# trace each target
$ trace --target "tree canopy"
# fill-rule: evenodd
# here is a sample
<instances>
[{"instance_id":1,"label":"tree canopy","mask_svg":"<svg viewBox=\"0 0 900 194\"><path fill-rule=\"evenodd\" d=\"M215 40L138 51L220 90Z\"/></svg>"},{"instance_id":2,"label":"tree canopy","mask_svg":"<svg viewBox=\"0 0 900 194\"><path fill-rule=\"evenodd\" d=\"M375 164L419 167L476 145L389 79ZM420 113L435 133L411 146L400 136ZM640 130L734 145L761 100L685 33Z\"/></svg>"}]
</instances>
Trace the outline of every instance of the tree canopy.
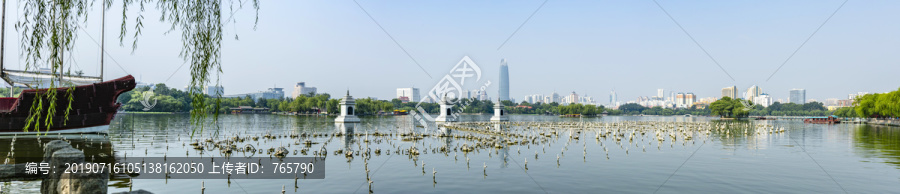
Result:
<instances>
[{"instance_id":1,"label":"tree canopy","mask_svg":"<svg viewBox=\"0 0 900 194\"><path fill-rule=\"evenodd\" d=\"M899 90L886 93L867 94L862 96L858 96L854 101L855 111L858 116L870 118L900 117L900 88Z\"/></svg>"}]
</instances>

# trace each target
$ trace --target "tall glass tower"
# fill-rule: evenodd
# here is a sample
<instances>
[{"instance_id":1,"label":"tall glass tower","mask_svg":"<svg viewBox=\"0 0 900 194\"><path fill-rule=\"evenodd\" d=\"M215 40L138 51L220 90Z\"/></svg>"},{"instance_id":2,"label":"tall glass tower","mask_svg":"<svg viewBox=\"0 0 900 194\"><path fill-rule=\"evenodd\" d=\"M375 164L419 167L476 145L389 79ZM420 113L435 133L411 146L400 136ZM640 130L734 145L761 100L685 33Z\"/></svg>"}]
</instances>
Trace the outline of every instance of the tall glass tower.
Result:
<instances>
[{"instance_id":1,"label":"tall glass tower","mask_svg":"<svg viewBox=\"0 0 900 194\"><path fill-rule=\"evenodd\" d=\"M507 63L505 59L501 59L500 72L500 89L499 93L500 97L500 100L510 100L509 95L509 80L508 67Z\"/></svg>"}]
</instances>

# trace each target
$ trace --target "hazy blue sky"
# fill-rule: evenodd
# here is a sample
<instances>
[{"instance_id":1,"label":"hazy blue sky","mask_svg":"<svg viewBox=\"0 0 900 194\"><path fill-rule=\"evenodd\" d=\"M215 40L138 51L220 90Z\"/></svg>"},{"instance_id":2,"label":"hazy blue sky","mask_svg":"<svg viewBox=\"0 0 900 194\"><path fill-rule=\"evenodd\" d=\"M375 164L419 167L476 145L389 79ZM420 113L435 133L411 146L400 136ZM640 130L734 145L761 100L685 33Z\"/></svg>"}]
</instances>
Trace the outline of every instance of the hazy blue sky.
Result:
<instances>
[{"instance_id":1,"label":"hazy blue sky","mask_svg":"<svg viewBox=\"0 0 900 194\"><path fill-rule=\"evenodd\" d=\"M289 95L294 82L303 81L323 92L341 95L348 87L356 97L370 96L385 99L394 98L396 88L415 86L426 92L464 56L469 56L482 67L485 79L495 80L488 93L496 98L499 61L505 57L509 62L511 97L521 101L524 95L575 92L593 96L600 102L607 103L610 90L615 89L621 101L633 100L636 96L654 96L657 88L694 93L702 97L719 97L721 88L735 84L742 92L754 84L777 99L787 99L790 88L806 88L808 99L845 98L847 94L860 91L881 92L896 90L900 84L897 78L900 44L900 0L849 1L771 80L765 81L784 61L843 1L839 0L751 1L682 1L660 0L660 4L709 52L734 79L723 73L653 1L548 1L501 49L497 48L545 1L378 1L362 0L358 1L386 31L398 41L432 77L427 76L352 0L330 1L261 1L258 29L253 30L253 11L248 4L234 16L238 23L227 23L223 52L223 83L226 94L253 92L274 86L285 87ZM188 84L190 78L187 65L166 81L183 62L177 55L180 49L180 33L165 35L168 25L157 21L158 15L151 4L148 9L137 51L131 54L130 39L126 38L125 47L119 46L117 37L121 20L121 2L117 2L107 16L107 50L125 71L116 66L112 59L107 59L107 79L132 74L144 82L161 83L180 88ZM74 55L78 66L89 74L95 74L99 61L98 47L86 34L81 33ZM10 21L7 25L7 65L20 68L18 35ZM95 38L99 38L99 7L95 7L85 29ZM10 7L10 14L21 14Z\"/></svg>"}]
</instances>

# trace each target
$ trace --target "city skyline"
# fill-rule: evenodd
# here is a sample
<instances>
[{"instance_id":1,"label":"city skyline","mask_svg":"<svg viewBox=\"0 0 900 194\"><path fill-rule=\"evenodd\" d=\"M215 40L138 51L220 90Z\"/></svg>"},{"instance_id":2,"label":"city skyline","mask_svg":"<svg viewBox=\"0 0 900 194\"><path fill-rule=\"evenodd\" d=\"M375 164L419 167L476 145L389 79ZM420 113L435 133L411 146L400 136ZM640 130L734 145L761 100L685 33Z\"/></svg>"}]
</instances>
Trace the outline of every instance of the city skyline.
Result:
<instances>
[{"instance_id":1,"label":"city skyline","mask_svg":"<svg viewBox=\"0 0 900 194\"><path fill-rule=\"evenodd\" d=\"M839 98L851 93L864 92L879 93L898 89L878 78L890 77L899 70L896 64L899 40L900 27L880 18L900 18L894 8L900 7L900 2L849 3L826 23L822 23L841 2L837 1L772 2L764 5L750 1L736 1L700 3L665 1L660 2L683 27L684 32L652 2L630 2L550 1L530 21L522 22L543 2L383 2L296 2L267 2L260 5L260 23L253 31L253 10L238 10L233 17L240 22L226 24L222 50L222 74L218 80L227 90L225 95L256 92L274 86L289 89L299 81L314 83L320 93L341 94L349 88L360 97L392 99L396 88L413 86L428 90L463 56L469 56L483 69L484 79L499 80L499 59L515 61L509 96L515 98L547 91L578 91L589 94L605 94L615 88L619 101L652 95L654 89L664 88L668 91L691 91L699 97L719 96L721 87L735 85L742 90L756 84L775 99L786 99L791 88L806 88L808 99ZM116 45L120 18L107 20L107 62L105 74L107 79L132 74L141 82L162 83L178 88L188 85L191 76L178 54L181 46L178 34L164 34L170 26L154 20L145 20L141 41L132 53L130 36L125 37L123 45ZM89 36L99 39L99 10L89 10L92 15L79 33L72 61L89 75L97 74L98 48ZM837 82L808 78L815 75L834 77L843 74L869 74L863 77ZM11 32L7 35L8 55L17 57L20 34ZM13 69L23 69L22 58L8 57L5 62ZM444 16L458 9L468 9L468 14L450 20ZM722 68L713 63L696 44L705 48ZM492 94L498 91L499 81L485 89ZM150 8L144 17L155 18L159 14ZM11 2L8 9L15 14L20 4ZM121 7L112 6L109 13L122 13ZM796 54L780 68L794 49ZM363 81L348 81L346 77L353 77ZM8 21L7 28L14 29L14 23ZM684 31L696 39L695 45ZM371 19L360 7L371 13ZM483 29L471 34L470 29ZM796 50L808 38L806 45Z\"/></svg>"}]
</instances>

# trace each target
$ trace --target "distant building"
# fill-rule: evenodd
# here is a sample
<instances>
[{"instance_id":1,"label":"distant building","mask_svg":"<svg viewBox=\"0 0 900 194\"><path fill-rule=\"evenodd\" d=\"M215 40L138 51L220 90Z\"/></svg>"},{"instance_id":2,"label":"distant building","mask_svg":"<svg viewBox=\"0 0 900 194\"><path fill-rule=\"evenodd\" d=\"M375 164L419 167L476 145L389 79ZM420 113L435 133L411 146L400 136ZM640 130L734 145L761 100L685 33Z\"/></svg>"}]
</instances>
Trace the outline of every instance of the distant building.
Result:
<instances>
[{"instance_id":1,"label":"distant building","mask_svg":"<svg viewBox=\"0 0 900 194\"><path fill-rule=\"evenodd\" d=\"M207 86L207 88L205 92L208 96L214 97L219 96L223 96L224 94L224 87L222 86Z\"/></svg>"},{"instance_id":2,"label":"distant building","mask_svg":"<svg viewBox=\"0 0 900 194\"><path fill-rule=\"evenodd\" d=\"M403 100L401 97L406 97L407 101L403 102L408 102L412 101L413 102L417 102L421 100L419 90L418 88L411 87L409 88L397 88L396 93L397 98Z\"/></svg>"},{"instance_id":3,"label":"distant building","mask_svg":"<svg viewBox=\"0 0 900 194\"><path fill-rule=\"evenodd\" d=\"M698 103L699 104L710 104L718 100L717 98L713 97L709 97L705 98L701 98Z\"/></svg>"},{"instance_id":4,"label":"distant building","mask_svg":"<svg viewBox=\"0 0 900 194\"><path fill-rule=\"evenodd\" d=\"M848 99L854 100L856 97L860 97L865 95L870 93L868 92L859 92L855 94L850 94L848 95Z\"/></svg>"},{"instance_id":5,"label":"distant building","mask_svg":"<svg viewBox=\"0 0 900 194\"><path fill-rule=\"evenodd\" d=\"M307 95L311 93L314 95L317 93L317 88L315 87L307 87L305 86L305 82L297 82L297 83L294 87L293 93L292 94L292 98L296 98L300 96L301 95Z\"/></svg>"},{"instance_id":6,"label":"distant building","mask_svg":"<svg viewBox=\"0 0 900 194\"><path fill-rule=\"evenodd\" d=\"M674 100L676 109L677 108L689 108L694 105L695 102L697 102L696 96L692 93L677 93L675 96L675 100Z\"/></svg>"},{"instance_id":7,"label":"distant building","mask_svg":"<svg viewBox=\"0 0 900 194\"><path fill-rule=\"evenodd\" d=\"M269 88L265 91L261 91L253 93L240 94L236 94L224 96L226 98L243 98L247 96L250 96L253 100L257 101L261 99L283 99L284 95L283 88Z\"/></svg>"},{"instance_id":8,"label":"distant building","mask_svg":"<svg viewBox=\"0 0 900 194\"><path fill-rule=\"evenodd\" d=\"M151 83L137 82L136 81L136 85L135 88L150 87L154 86L155 85ZM186 86L185 88L187 88Z\"/></svg>"},{"instance_id":9,"label":"distant building","mask_svg":"<svg viewBox=\"0 0 900 194\"><path fill-rule=\"evenodd\" d=\"M579 103L579 98L577 94L573 91L570 95L566 96L563 100L562 98L561 104L566 104Z\"/></svg>"},{"instance_id":10,"label":"distant building","mask_svg":"<svg viewBox=\"0 0 900 194\"><path fill-rule=\"evenodd\" d=\"M658 89L657 92L657 97L662 98L666 97L665 96L665 94L664 89Z\"/></svg>"},{"instance_id":11,"label":"distant building","mask_svg":"<svg viewBox=\"0 0 900 194\"><path fill-rule=\"evenodd\" d=\"M265 91L263 91L255 93L251 96L255 99L280 99L284 98L284 95L283 88L269 88Z\"/></svg>"},{"instance_id":12,"label":"distant building","mask_svg":"<svg viewBox=\"0 0 900 194\"><path fill-rule=\"evenodd\" d=\"M480 101L485 100L490 100L489 96L488 96L486 91L480 90L472 90L470 94L472 96L469 98Z\"/></svg>"},{"instance_id":13,"label":"distant building","mask_svg":"<svg viewBox=\"0 0 900 194\"><path fill-rule=\"evenodd\" d=\"M552 102L560 103L560 95L558 94L559 93L553 92L550 97L551 97L549 104L550 103L554 103Z\"/></svg>"},{"instance_id":14,"label":"distant building","mask_svg":"<svg viewBox=\"0 0 900 194\"><path fill-rule=\"evenodd\" d=\"M745 94L745 99L752 102L756 103L755 100L755 98L759 96L763 93L759 87L755 85L754 85L750 87Z\"/></svg>"},{"instance_id":15,"label":"distant building","mask_svg":"<svg viewBox=\"0 0 900 194\"><path fill-rule=\"evenodd\" d=\"M823 104L825 106L837 106L837 104L839 104L840 99L834 98L829 98L825 99L825 100Z\"/></svg>"},{"instance_id":16,"label":"distant building","mask_svg":"<svg viewBox=\"0 0 900 194\"><path fill-rule=\"evenodd\" d=\"M805 104L806 102L806 90L804 89L791 89L790 92L789 102L791 103L800 104Z\"/></svg>"},{"instance_id":17,"label":"distant building","mask_svg":"<svg viewBox=\"0 0 900 194\"><path fill-rule=\"evenodd\" d=\"M771 96L767 94L763 93L758 96L754 97L754 98L753 102L764 107L767 107L773 104L774 102Z\"/></svg>"},{"instance_id":18,"label":"distant building","mask_svg":"<svg viewBox=\"0 0 900 194\"><path fill-rule=\"evenodd\" d=\"M730 87L726 87L722 89L722 97L728 97L734 99L738 97L738 93L737 88L736 86L732 86Z\"/></svg>"},{"instance_id":19,"label":"distant building","mask_svg":"<svg viewBox=\"0 0 900 194\"><path fill-rule=\"evenodd\" d=\"M609 101L609 102L608 106L613 107L617 107L616 103L618 102L617 96L617 92L616 94L615 90L612 90L610 94Z\"/></svg>"},{"instance_id":20,"label":"distant building","mask_svg":"<svg viewBox=\"0 0 900 194\"><path fill-rule=\"evenodd\" d=\"M533 95L526 95L525 97L525 101L531 104L538 103L544 103L544 101L545 97L543 95L539 94L535 94Z\"/></svg>"},{"instance_id":21,"label":"distant building","mask_svg":"<svg viewBox=\"0 0 900 194\"><path fill-rule=\"evenodd\" d=\"M689 108L697 102L697 96L692 93L686 93L685 100L686 107L684 108Z\"/></svg>"},{"instance_id":22,"label":"distant building","mask_svg":"<svg viewBox=\"0 0 900 194\"><path fill-rule=\"evenodd\" d=\"M500 72L500 86L499 97L501 101L504 100L510 100L509 93L509 77L507 61L505 59L501 59Z\"/></svg>"}]
</instances>

